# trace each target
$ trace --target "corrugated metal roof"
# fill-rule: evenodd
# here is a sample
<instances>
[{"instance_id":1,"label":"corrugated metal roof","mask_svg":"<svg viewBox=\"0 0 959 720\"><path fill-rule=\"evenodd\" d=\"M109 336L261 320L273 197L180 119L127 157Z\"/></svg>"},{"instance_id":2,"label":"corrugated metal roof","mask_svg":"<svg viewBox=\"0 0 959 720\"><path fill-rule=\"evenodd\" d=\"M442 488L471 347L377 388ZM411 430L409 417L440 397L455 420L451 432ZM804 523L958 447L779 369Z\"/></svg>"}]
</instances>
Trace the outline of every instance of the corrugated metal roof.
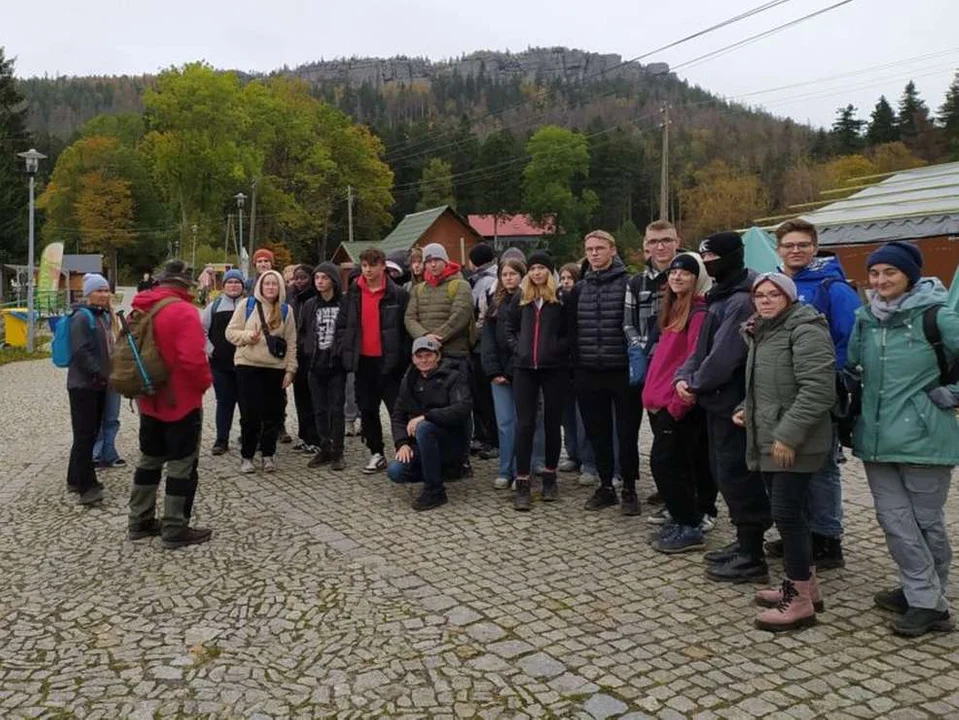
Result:
<instances>
[{"instance_id":1,"label":"corrugated metal roof","mask_svg":"<svg viewBox=\"0 0 959 720\"><path fill-rule=\"evenodd\" d=\"M98 254L65 254L62 259L61 268L63 272L84 273L102 273L102 257Z\"/></svg>"},{"instance_id":2,"label":"corrugated metal roof","mask_svg":"<svg viewBox=\"0 0 959 720\"><path fill-rule=\"evenodd\" d=\"M409 250L422 236L429 228L450 206L445 205L423 211L406 215L387 237L383 239L378 246L386 254L396 250Z\"/></svg>"},{"instance_id":3,"label":"corrugated metal roof","mask_svg":"<svg viewBox=\"0 0 959 720\"><path fill-rule=\"evenodd\" d=\"M904 171L872 186L801 217L817 226L821 245L857 244L955 234L959 234L959 161Z\"/></svg>"},{"instance_id":4,"label":"corrugated metal roof","mask_svg":"<svg viewBox=\"0 0 959 720\"><path fill-rule=\"evenodd\" d=\"M365 241L355 241L353 242L345 242L341 243L338 249L342 249L353 263L358 263L360 254L368 248L378 246L379 242Z\"/></svg>"}]
</instances>

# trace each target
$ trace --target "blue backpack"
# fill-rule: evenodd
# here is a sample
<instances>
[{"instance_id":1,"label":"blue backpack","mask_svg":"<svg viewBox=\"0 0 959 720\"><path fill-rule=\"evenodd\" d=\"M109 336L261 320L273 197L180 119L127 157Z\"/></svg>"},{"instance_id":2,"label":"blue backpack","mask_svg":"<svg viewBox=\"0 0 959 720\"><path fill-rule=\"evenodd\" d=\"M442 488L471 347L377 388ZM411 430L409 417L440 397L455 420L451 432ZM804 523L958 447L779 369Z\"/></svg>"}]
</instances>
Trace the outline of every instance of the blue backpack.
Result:
<instances>
[{"instance_id":1,"label":"blue backpack","mask_svg":"<svg viewBox=\"0 0 959 720\"><path fill-rule=\"evenodd\" d=\"M72 359L71 328L73 315L77 312L81 312L87 316L90 328L96 338L96 318L90 310L84 307L79 307L62 317L57 324L51 347L52 362L56 367L65 368L69 367Z\"/></svg>"},{"instance_id":2,"label":"blue backpack","mask_svg":"<svg viewBox=\"0 0 959 720\"><path fill-rule=\"evenodd\" d=\"M245 317L247 320L251 317L256 307L256 298L250 295L247 299ZM281 306L281 311L282 319L285 321L288 315L289 310L289 306L284 302ZM212 311L215 312L216 308Z\"/></svg>"}]
</instances>

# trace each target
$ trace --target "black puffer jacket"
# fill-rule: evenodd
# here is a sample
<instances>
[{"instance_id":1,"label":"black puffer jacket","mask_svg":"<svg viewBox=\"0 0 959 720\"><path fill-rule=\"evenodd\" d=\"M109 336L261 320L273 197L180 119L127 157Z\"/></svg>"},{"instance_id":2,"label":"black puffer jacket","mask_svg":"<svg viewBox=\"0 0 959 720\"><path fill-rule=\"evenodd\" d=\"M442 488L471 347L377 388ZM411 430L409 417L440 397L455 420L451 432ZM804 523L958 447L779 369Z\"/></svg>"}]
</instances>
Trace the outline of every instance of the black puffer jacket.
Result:
<instances>
[{"instance_id":1,"label":"black puffer jacket","mask_svg":"<svg viewBox=\"0 0 959 720\"><path fill-rule=\"evenodd\" d=\"M496 377L502 376L512 381L514 366L514 354L507 341L506 329L507 325L505 317L511 296L505 296L501 304L493 301L487 311L481 335L481 360L484 373L490 380Z\"/></svg>"},{"instance_id":2,"label":"black puffer jacket","mask_svg":"<svg viewBox=\"0 0 959 720\"><path fill-rule=\"evenodd\" d=\"M628 280L628 273L621 259L617 255L609 268L598 272L589 269L569 295L570 300L567 310L569 322L569 338L575 366L595 370L615 370L628 368L625 335L623 329L626 284Z\"/></svg>"},{"instance_id":3,"label":"black puffer jacket","mask_svg":"<svg viewBox=\"0 0 959 720\"><path fill-rule=\"evenodd\" d=\"M396 449L414 443L415 439L410 437L407 431L407 423L413 418L422 415L428 421L449 429L461 428L465 433L472 410L472 400L467 377L455 360L445 359L425 378L414 366L410 367L401 382L396 403L391 416L392 432Z\"/></svg>"},{"instance_id":4,"label":"black puffer jacket","mask_svg":"<svg viewBox=\"0 0 959 720\"><path fill-rule=\"evenodd\" d=\"M568 324L565 305L561 302L551 303L543 303L538 309L535 303L520 305L520 294L516 293L506 309L506 334L508 345L514 353L514 363L516 368L527 369L552 369L569 367L568 341Z\"/></svg>"},{"instance_id":5,"label":"black puffer jacket","mask_svg":"<svg viewBox=\"0 0 959 720\"><path fill-rule=\"evenodd\" d=\"M383 365L382 370L383 374L401 374L409 364L411 341L406 331L404 318L410 294L394 283L389 277L385 275L386 288L379 307ZM340 355L344 369L348 372L356 372L359 364L361 340L360 324L361 320L361 290L357 283L352 283L342 301L337 319L337 329L336 336L341 340Z\"/></svg>"}]
</instances>

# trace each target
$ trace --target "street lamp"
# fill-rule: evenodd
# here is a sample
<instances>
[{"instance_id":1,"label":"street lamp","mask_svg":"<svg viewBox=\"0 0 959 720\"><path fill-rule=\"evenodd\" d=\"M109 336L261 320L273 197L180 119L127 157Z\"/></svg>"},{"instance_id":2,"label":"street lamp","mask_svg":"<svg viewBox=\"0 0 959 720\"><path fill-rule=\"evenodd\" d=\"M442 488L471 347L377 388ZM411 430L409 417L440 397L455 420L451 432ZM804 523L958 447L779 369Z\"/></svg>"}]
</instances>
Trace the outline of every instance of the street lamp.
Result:
<instances>
[{"instance_id":1,"label":"street lamp","mask_svg":"<svg viewBox=\"0 0 959 720\"><path fill-rule=\"evenodd\" d=\"M243 210L247 196L243 192L238 192L234 197L237 203L239 222L239 241L238 246L242 249L243 243ZM252 271L249 275L252 276Z\"/></svg>"},{"instance_id":2,"label":"street lamp","mask_svg":"<svg viewBox=\"0 0 959 720\"><path fill-rule=\"evenodd\" d=\"M35 207L34 198L35 176L39 166L39 161L48 157L32 148L25 152L18 153L18 157L25 159L26 172L29 178L29 226L28 259L28 327L27 349L31 354L35 349L35 281L34 272L35 250Z\"/></svg>"}]
</instances>

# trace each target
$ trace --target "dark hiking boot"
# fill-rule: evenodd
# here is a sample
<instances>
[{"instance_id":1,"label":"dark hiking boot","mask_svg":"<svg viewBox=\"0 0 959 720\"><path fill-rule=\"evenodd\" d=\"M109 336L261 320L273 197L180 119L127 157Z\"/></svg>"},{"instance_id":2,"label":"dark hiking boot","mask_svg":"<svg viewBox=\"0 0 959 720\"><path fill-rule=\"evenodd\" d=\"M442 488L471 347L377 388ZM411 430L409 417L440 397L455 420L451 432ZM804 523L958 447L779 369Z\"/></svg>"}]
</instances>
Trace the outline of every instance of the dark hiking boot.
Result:
<instances>
[{"instance_id":1,"label":"dark hiking boot","mask_svg":"<svg viewBox=\"0 0 959 720\"><path fill-rule=\"evenodd\" d=\"M780 539L765 542L764 547L767 556L773 558L782 558L784 555L783 541Z\"/></svg>"},{"instance_id":2,"label":"dark hiking boot","mask_svg":"<svg viewBox=\"0 0 959 720\"><path fill-rule=\"evenodd\" d=\"M514 501L514 509L518 511L526 512L531 510L532 506L531 487L531 483L529 478L520 478L518 477L515 482Z\"/></svg>"},{"instance_id":3,"label":"dark hiking boot","mask_svg":"<svg viewBox=\"0 0 959 720\"><path fill-rule=\"evenodd\" d=\"M874 595L874 604L881 609L897 614L902 615L908 611L909 607L903 590L900 586L895 588L879 592Z\"/></svg>"},{"instance_id":4,"label":"dark hiking boot","mask_svg":"<svg viewBox=\"0 0 959 720\"><path fill-rule=\"evenodd\" d=\"M211 450L211 454L214 456L220 456L228 452L229 448L228 442L224 441L215 442Z\"/></svg>"},{"instance_id":5,"label":"dark hiking boot","mask_svg":"<svg viewBox=\"0 0 959 720\"><path fill-rule=\"evenodd\" d=\"M769 583L768 567L764 558L738 553L722 564L710 564L706 570L707 577L714 582L725 582L734 584L751 583Z\"/></svg>"},{"instance_id":6,"label":"dark hiking boot","mask_svg":"<svg viewBox=\"0 0 959 720\"><path fill-rule=\"evenodd\" d=\"M340 455L333 459L330 465L330 469L338 472L343 470L347 467L344 458Z\"/></svg>"},{"instance_id":7,"label":"dark hiking boot","mask_svg":"<svg viewBox=\"0 0 959 720\"><path fill-rule=\"evenodd\" d=\"M841 538L824 536L816 533L812 533L813 564L820 570L825 570L843 568L845 565L841 542Z\"/></svg>"},{"instance_id":8,"label":"dark hiking boot","mask_svg":"<svg viewBox=\"0 0 959 720\"><path fill-rule=\"evenodd\" d=\"M585 505L585 510L594 511L617 505L618 503L618 498L614 489L610 486L601 485L587 501Z\"/></svg>"},{"instance_id":9,"label":"dark hiking boot","mask_svg":"<svg viewBox=\"0 0 959 720\"><path fill-rule=\"evenodd\" d=\"M697 526L691 526L675 525L665 536L658 539L653 548L664 554L675 554L689 552L705 548L705 541L702 530Z\"/></svg>"},{"instance_id":10,"label":"dark hiking boot","mask_svg":"<svg viewBox=\"0 0 959 720\"><path fill-rule=\"evenodd\" d=\"M624 489L621 494L621 504L620 511L623 516L637 516L641 514L641 508L636 491Z\"/></svg>"},{"instance_id":11,"label":"dark hiking boot","mask_svg":"<svg viewBox=\"0 0 959 720\"><path fill-rule=\"evenodd\" d=\"M321 449L312 456L307 465L308 468L317 468L326 463L330 463L333 459L327 451L323 449Z\"/></svg>"},{"instance_id":12,"label":"dark hiking boot","mask_svg":"<svg viewBox=\"0 0 959 720\"><path fill-rule=\"evenodd\" d=\"M955 624L948 611L940 611L932 609L909 607L904 614L895 618L892 623L892 629L896 634L908 637L917 637L932 631L949 632L955 630Z\"/></svg>"},{"instance_id":13,"label":"dark hiking boot","mask_svg":"<svg viewBox=\"0 0 959 720\"><path fill-rule=\"evenodd\" d=\"M446 504L448 500L445 490L435 491L424 490L420 496L414 501L412 506L415 511L427 511L441 506Z\"/></svg>"},{"instance_id":14,"label":"dark hiking boot","mask_svg":"<svg viewBox=\"0 0 959 720\"><path fill-rule=\"evenodd\" d=\"M138 526L131 526L128 530L128 540L135 541L155 537L161 535L161 527L159 521L155 518Z\"/></svg>"},{"instance_id":15,"label":"dark hiking boot","mask_svg":"<svg viewBox=\"0 0 959 720\"><path fill-rule=\"evenodd\" d=\"M712 564L721 564L726 562L739 553L740 549L740 545L738 539L718 549L706 552L703 557L706 562Z\"/></svg>"},{"instance_id":16,"label":"dark hiking boot","mask_svg":"<svg viewBox=\"0 0 959 720\"><path fill-rule=\"evenodd\" d=\"M104 486L98 483L81 493L77 501L78 504L88 506L99 504L104 500Z\"/></svg>"},{"instance_id":17,"label":"dark hiking boot","mask_svg":"<svg viewBox=\"0 0 959 720\"><path fill-rule=\"evenodd\" d=\"M165 549L175 549L193 545L197 545L205 543L211 539L212 533L211 529L186 527L171 535L164 536L162 540Z\"/></svg>"},{"instance_id":18,"label":"dark hiking boot","mask_svg":"<svg viewBox=\"0 0 959 720\"><path fill-rule=\"evenodd\" d=\"M558 498L558 488L556 474L555 472L545 472L542 477L542 490L541 497L544 502L555 502Z\"/></svg>"}]
</instances>

